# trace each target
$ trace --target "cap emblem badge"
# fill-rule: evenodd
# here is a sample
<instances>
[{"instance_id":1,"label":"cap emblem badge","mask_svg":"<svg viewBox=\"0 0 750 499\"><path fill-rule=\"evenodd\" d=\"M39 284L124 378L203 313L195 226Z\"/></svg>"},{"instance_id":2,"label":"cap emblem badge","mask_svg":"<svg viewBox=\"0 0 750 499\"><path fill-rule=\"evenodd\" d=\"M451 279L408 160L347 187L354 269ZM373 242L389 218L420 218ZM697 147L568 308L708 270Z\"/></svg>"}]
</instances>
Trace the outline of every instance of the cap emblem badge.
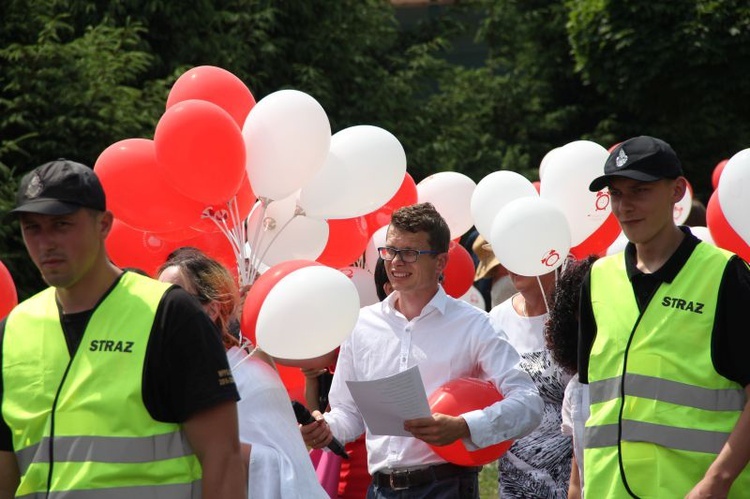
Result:
<instances>
[{"instance_id":1,"label":"cap emblem badge","mask_svg":"<svg viewBox=\"0 0 750 499\"><path fill-rule=\"evenodd\" d=\"M38 197L41 193L44 187L42 180L39 174L35 173L31 179L26 189L25 193L26 199L33 199Z\"/></svg>"},{"instance_id":2,"label":"cap emblem badge","mask_svg":"<svg viewBox=\"0 0 750 499\"><path fill-rule=\"evenodd\" d=\"M620 150L615 160L615 163L618 168L620 168L624 167L628 160L628 156L625 154L624 149L620 149Z\"/></svg>"}]
</instances>

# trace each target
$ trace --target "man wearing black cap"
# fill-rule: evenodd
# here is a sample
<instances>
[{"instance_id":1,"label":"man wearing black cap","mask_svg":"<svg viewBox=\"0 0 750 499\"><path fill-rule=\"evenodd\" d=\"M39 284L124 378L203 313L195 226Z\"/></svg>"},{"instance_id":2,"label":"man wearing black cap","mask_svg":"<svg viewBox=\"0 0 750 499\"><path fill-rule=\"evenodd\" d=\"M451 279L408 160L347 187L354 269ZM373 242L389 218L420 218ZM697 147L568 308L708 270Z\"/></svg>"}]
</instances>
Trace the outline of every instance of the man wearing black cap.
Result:
<instances>
[{"instance_id":1,"label":"man wearing black cap","mask_svg":"<svg viewBox=\"0 0 750 499\"><path fill-rule=\"evenodd\" d=\"M2 412L0 419L0 497L201 497L245 498L245 479L239 451L236 406L237 394L218 335L197 301L179 288L173 288L133 272L123 272L107 259L104 242L114 218L106 209L105 194L93 170L81 164L62 159L42 165L25 176L19 187L16 209L28 253L50 287L18 305L0 324L0 396Z\"/></svg>"},{"instance_id":2,"label":"man wearing black cap","mask_svg":"<svg viewBox=\"0 0 750 499\"><path fill-rule=\"evenodd\" d=\"M750 271L746 263L734 254L698 240L687 228L674 225L672 208L685 194L686 184L679 159L668 143L652 137L642 136L624 141L613 150L605 163L604 174L589 185L594 192L608 188L612 209L629 241L624 252L597 260L582 286L580 316L579 377L590 386L591 410L584 437L584 471L586 479L586 496L611 498L632 497L745 497L750 488L750 409L747 404L750 393L750 363L746 362L750 345L745 310L750 302Z\"/></svg>"}]
</instances>

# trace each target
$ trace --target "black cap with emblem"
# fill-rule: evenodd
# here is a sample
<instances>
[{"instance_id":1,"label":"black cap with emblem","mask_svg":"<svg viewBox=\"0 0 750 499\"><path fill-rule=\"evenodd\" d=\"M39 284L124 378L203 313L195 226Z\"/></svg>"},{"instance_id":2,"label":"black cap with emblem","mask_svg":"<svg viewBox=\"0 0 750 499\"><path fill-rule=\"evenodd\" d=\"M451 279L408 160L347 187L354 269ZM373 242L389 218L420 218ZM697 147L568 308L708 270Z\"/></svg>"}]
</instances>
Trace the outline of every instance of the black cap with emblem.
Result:
<instances>
[{"instance_id":1,"label":"black cap with emblem","mask_svg":"<svg viewBox=\"0 0 750 499\"><path fill-rule=\"evenodd\" d=\"M639 136L625 141L617 145L611 152L604 165L604 175L593 180L589 187L589 191L596 192L609 185L612 177L624 177L640 181L650 182L666 178L674 179L683 175L682 166L676 154L670 145L661 139L648 136Z\"/></svg>"},{"instance_id":2,"label":"black cap with emblem","mask_svg":"<svg viewBox=\"0 0 750 499\"><path fill-rule=\"evenodd\" d=\"M24 176L19 186L16 202L16 207L9 213L33 213L49 215L63 215L72 213L83 207L101 211L106 211L105 193L99 180L91 168L79 163L64 159L59 159L44 164L36 168Z\"/></svg>"}]
</instances>

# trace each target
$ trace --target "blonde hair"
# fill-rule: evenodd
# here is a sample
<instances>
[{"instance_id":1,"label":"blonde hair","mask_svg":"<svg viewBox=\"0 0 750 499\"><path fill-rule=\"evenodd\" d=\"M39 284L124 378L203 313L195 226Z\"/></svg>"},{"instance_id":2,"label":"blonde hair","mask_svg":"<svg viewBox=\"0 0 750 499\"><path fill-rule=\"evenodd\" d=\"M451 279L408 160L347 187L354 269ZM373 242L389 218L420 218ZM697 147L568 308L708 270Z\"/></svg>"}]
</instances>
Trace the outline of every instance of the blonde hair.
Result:
<instances>
[{"instance_id":1,"label":"blonde hair","mask_svg":"<svg viewBox=\"0 0 750 499\"><path fill-rule=\"evenodd\" d=\"M226 349L240 345L239 340L230 333L230 324L238 318L240 301L238 287L230 272L220 263L196 248L184 247L172 252L164 264L157 270L157 275L170 267L177 267L194 288L196 297L203 305L216 304L217 315L214 321L221 333L222 340Z\"/></svg>"}]
</instances>

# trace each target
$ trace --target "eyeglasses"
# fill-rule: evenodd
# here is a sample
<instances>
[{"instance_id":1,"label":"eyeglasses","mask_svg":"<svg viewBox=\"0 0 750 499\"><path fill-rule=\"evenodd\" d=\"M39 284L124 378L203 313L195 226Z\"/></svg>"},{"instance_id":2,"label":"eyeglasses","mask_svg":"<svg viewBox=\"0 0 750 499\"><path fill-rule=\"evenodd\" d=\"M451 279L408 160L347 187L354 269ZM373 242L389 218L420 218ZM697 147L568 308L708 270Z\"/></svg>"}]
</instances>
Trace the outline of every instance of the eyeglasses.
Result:
<instances>
[{"instance_id":1,"label":"eyeglasses","mask_svg":"<svg viewBox=\"0 0 750 499\"><path fill-rule=\"evenodd\" d=\"M379 255L384 261L393 261L397 255L400 255L401 261L405 263L415 263L420 255L425 254L439 254L440 252L433 250L398 249L391 247L379 247L378 250Z\"/></svg>"}]
</instances>

